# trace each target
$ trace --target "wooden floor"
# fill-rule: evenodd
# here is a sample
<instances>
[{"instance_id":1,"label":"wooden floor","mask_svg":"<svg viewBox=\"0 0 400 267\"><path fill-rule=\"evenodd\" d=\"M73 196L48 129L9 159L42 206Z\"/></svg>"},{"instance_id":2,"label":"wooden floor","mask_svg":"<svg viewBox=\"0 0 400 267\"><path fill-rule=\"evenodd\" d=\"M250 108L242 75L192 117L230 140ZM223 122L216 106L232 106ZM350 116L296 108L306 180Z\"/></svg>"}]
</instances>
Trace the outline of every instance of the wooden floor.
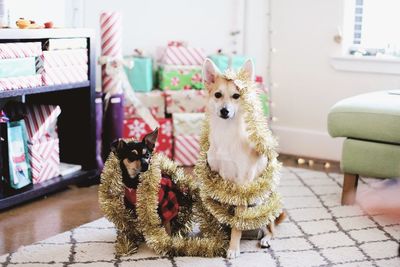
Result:
<instances>
[{"instance_id":1,"label":"wooden floor","mask_svg":"<svg viewBox=\"0 0 400 267\"><path fill-rule=\"evenodd\" d=\"M69 230L83 224L102 217L97 198L98 185L80 188L72 186L65 190L23 205L18 206L8 210L0 212L0 255L14 251L19 247L23 245L28 245L65 231ZM305 164L298 165L298 157L294 156L281 155L280 159L285 166L293 166L325 171L325 161L321 160L315 160L312 166L307 165L309 159L305 159ZM329 172L340 172L338 162L330 162Z\"/></svg>"}]
</instances>

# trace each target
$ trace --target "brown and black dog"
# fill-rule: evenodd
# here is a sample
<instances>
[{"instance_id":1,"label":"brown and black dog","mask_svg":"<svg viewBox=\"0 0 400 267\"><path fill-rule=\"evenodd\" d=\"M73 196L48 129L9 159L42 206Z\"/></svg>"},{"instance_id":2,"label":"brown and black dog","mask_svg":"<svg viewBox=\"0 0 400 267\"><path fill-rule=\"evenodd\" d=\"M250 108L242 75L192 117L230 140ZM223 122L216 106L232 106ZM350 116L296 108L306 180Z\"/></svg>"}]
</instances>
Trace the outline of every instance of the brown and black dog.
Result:
<instances>
[{"instance_id":1,"label":"brown and black dog","mask_svg":"<svg viewBox=\"0 0 400 267\"><path fill-rule=\"evenodd\" d=\"M119 139L113 142L111 146L111 151L116 155L120 162L120 166L122 173L122 180L125 187L125 192L124 199L125 207L133 211L134 216L136 216L135 210L136 204L136 192L139 182L139 178L140 174L148 170L151 160L151 156L154 150L158 134L158 128L144 137L142 141L131 141L127 142L123 139ZM163 175L161 179L161 183L160 190L158 194L159 200L158 212L167 233L171 235L171 221L178 215L179 209L179 202L180 194L175 185L169 176Z\"/></svg>"}]
</instances>

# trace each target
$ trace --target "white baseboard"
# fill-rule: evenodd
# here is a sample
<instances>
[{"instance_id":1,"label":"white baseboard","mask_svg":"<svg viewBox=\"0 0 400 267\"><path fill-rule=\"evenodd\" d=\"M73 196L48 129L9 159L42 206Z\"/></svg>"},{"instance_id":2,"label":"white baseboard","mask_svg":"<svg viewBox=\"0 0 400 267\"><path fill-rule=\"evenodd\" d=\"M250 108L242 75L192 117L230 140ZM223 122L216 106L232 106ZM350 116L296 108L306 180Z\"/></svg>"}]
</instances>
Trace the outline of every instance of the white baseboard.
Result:
<instances>
[{"instance_id":1,"label":"white baseboard","mask_svg":"<svg viewBox=\"0 0 400 267\"><path fill-rule=\"evenodd\" d=\"M272 130L278 138L279 145L278 149L279 153L289 154L331 160L340 161L341 155L342 145L344 138L331 138L328 133L305 129L294 128L279 126L272 126Z\"/></svg>"}]
</instances>

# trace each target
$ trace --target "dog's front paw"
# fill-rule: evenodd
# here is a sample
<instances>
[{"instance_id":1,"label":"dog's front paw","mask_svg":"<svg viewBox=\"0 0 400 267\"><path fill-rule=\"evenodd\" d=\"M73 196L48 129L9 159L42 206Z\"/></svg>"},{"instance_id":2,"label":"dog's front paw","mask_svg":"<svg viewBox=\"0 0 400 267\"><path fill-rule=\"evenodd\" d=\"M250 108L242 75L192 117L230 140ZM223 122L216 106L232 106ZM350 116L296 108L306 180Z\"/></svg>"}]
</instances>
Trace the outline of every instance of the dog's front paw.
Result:
<instances>
[{"instance_id":1,"label":"dog's front paw","mask_svg":"<svg viewBox=\"0 0 400 267\"><path fill-rule=\"evenodd\" d=\"M239 257L240 253L240 249L233 249L229 248L227 251L227 256L225 256L229 259L233 259Z\"/></svg>"},{"instance_id":2,"label":"dog's front paw","mask_svg":"<svg viewBox=\"0 0 400 267\"><path fill-rule=\"evenodd\" d=\"M270 246L270 239L271 241L270 237L266 236L264 236L260 241L260 247L263 248L269 248Z\"/></svg>"}]
</instances>

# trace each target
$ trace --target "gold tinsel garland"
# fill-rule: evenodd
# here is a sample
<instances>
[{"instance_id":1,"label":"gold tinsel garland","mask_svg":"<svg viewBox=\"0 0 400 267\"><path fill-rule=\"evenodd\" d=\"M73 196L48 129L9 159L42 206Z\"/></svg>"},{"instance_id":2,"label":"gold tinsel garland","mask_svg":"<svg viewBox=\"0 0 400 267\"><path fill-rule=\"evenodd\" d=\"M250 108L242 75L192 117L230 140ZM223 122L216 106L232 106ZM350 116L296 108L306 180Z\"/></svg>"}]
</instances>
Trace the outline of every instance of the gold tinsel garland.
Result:
<instances>
[{"instance_id":1,"label":"gold tinsel garland","mask_svg":"<svg viewBox=\"0 0 400 267\"><path fill-rule=\"evenodd\" d=\"M138 244L143 241L143 236L138 226L138 220L131 210L126 208L124 203L125 187L122 181L122 173L120 167L120 160L111 152L105 163L101 176L101 182L99 186L99 201L100 207L106 218L115 224L117 231L116 253L119 255L127 255L135 253L138 248Z\"/></svg>"},{"instance_id":2,"label":"gold tinsel garland","mask_svg":"<svg viewBox=\"0 0 400 267\"><path fill-rule=\"evenodd\" d=\"M192 229L192 221L188 220L186 226L185 231L179 231L171 236L169 236L161 225L161 221L157 212L158 202L158 193L161 176L161 172L171 176L173 180L181 191L186 193L189 196L194 197L191 201L195 201L196 193L192 181L184 176L183 169L178 168L176 164L161 154L155 154L152 158L149 170L141 175L141 181L137 190L137 211L140 227L141 228L147 244L150 247L160 254L174 256L205 256L210 257L223 255L225 243L224 237L219 234L213 237L209 235L201 238L195 237L184 237L185 234ZM186 214L194 214L191 211Z\"/></svg>"},{"instance_id":3,"label":"gold tinsel garland","mask_svg":"<svg viewBox=\"0 0 400 267\"><path fill-rule=\"evenodd\" d=\"M281 202L279 194L276 191L276 187L279 181L279 172L281 165L277 160L277 153L275 152L276 142L266 124L255 90L255 84L250 79L246 72L242 70L237 73L226 71L224 77L228 80L232 80L239 89L240 95L240 104L244 111L244 119L247 126L246 130L248 134L250 142L254 145L256 151L261 155L267 156L268 164L265 170L255 180L248 184L244 185L239 185L220 177L218 173L211 171L207 161L207 152L209 148L209 114L206 112L206 118L203 125L202 133L200 139L200 156L195 169L196 176L199 180L200 197L205 208L209 213L217 219L219 223L242 230L246 230L255 229L270 223L281 213ZM248 206L256 204L255 208ZM205 229L207 232L211 229Z\"/></svg>"}]
</instances>

